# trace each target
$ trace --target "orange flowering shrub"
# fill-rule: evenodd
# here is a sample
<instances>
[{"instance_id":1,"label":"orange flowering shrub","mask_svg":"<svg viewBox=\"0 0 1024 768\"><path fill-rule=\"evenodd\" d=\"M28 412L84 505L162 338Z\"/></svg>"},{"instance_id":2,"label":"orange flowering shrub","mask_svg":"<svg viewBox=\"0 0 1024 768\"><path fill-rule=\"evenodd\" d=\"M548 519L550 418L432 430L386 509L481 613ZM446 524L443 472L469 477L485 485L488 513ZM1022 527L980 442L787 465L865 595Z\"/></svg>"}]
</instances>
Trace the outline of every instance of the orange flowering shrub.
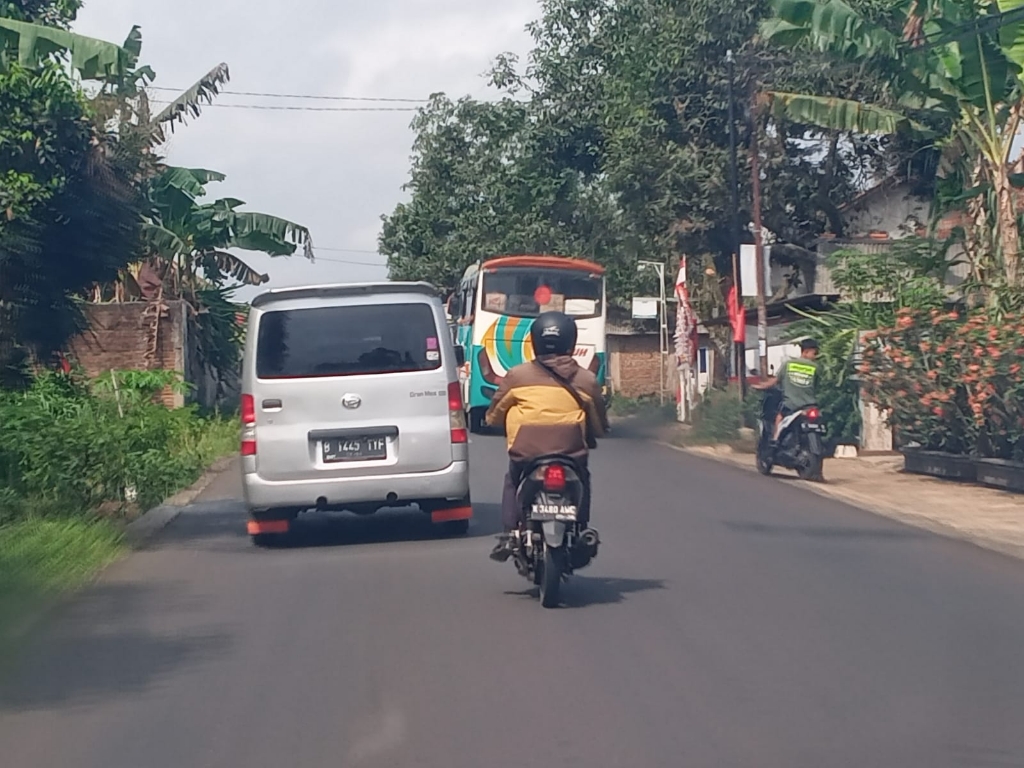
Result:
<instances>
[{"instance_id":1,"label":"orange flowering shrub","mask_svg":"<svg viewBox=\"0 0 1024 768\"><path fill-rule=\"evenodd\" d=\"M998 321L979 311L965 318L956 312L902 310L898 311L895 326L866 336L859 370L867 396L889 414L890 424L896 429L901 443L916 442L926 449L1024 461L1024 315L1005 317Z\"/></svg>"}]
</instances>

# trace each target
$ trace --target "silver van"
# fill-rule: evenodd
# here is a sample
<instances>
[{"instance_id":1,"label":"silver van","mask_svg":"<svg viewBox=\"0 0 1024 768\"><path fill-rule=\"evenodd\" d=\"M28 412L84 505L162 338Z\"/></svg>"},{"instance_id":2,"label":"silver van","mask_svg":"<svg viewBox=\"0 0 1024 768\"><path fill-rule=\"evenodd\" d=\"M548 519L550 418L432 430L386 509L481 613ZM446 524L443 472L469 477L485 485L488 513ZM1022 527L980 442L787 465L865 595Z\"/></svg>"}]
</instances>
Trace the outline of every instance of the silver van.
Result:
<instances>
[{"instance_id":1,"label":"silver van","mask_svg":"<svg viewBox=\"0 0 1024 768\"><path fill-rule=\"evenodd\" d=\"M249 533L257 544L269 543L273 536L287 532L291 521L305 510L342 510L368 515L380 509L416 505L454 536L467 532L472 514L469 485L468 433L457 371L465 353L453 344L442 305L433 287L425 283L378 283L317 286L268 290L251 301L243 364L241 410L243 429L241 448L244 497L250 514Z\"/></svg>"}]
</instances>

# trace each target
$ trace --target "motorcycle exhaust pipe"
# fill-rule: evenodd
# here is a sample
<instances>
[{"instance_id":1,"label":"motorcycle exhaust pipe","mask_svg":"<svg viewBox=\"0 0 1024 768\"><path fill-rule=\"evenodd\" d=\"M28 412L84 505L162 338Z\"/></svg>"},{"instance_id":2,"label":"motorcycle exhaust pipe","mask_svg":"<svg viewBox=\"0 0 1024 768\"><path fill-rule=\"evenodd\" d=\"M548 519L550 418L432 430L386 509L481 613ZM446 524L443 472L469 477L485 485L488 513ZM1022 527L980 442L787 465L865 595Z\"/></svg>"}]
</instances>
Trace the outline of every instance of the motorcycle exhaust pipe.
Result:
<instances>
[{"instance_id":1,"label":"motorcycle exhaust pipe","mask_svg":"<svg viewBox=\"0 0 1024 768\"><path fill-rule=\"evenodd\" d=\"M591 552L591 557L595 556L600 542L598 532L593 529L587 529L580 534L580 540L587 548Z\"/></svg>"}]
</instances>

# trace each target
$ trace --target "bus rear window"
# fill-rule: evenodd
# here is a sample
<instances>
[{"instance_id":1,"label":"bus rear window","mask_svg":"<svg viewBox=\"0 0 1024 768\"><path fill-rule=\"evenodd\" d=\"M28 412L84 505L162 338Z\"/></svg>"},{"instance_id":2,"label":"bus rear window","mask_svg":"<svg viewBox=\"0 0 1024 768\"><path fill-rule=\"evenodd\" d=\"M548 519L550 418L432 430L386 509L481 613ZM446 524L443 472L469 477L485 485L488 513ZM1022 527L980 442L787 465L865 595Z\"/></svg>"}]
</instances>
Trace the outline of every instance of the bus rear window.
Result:
<instances>
[{"instance_id":1,"label":"bus rear window","mask_svg":"<svg viewBox=\"0 0 1024 768\"><path fill-rule=\"evenodd\" d=\"M259 379L298 378L380 374L432 370L441 366L439 337L431 307L426 304L379 304L363 306L330 306L305 309L268 311L260 318L257 337L256 372Z\"/></svg>"},{"instance_id":2,"label":"bus rear window","mask_svg":"<svg viewBox=\"0 0 1024 768\"><path fill-rule=\"evenodd\" d=\"M518 268L504 268L485 273L483 279L483 293L481 305L484 311L513 316L534 317L546 311L560 311L575 317L583 318L600 316L602 312L602 278L577 271Z\"/></svg>"}]
</instances>

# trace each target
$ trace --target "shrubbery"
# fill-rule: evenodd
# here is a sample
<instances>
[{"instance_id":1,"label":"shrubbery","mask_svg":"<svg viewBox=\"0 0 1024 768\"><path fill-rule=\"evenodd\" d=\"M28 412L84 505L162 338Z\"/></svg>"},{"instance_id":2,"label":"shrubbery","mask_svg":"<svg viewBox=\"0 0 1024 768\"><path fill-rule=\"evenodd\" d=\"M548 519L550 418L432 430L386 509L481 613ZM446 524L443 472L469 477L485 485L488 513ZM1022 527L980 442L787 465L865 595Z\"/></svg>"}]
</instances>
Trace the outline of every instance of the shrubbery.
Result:
<instances>
[{"instance_id":1,"label":"shrubbery","mask_svg":"<svg viewBox=\"0 0 1024 768\"><path fill-rule=\"evenodd\" d=\"M963 318L956 312L902 310L898 312L895 325L867 335L859 372L863 379L866 393L886 412L902 443L918 443L922 448L1005 459L1024 460L1024 315L993 318L981 310Z\"/></svg>"},{"instance_id":2,"label":"shrubbery","mask_svg":"<svg viewBox=\"0 0 1024 768\"><path fill-rule=\"evenodd\" d=\"M78 512L93 510L105 504L124 505L127 488L134 488L139 507L146 508L193 481L212 460L234 449L238 430L232 422L201 417L194 408L168 409L155 400L164 387L179 385L174 373L129 371L109 375L95 382L57 373L41 374L25 392L0 392L0 522L26 513L27 509Z\"/></svg>"}]
</instances>

